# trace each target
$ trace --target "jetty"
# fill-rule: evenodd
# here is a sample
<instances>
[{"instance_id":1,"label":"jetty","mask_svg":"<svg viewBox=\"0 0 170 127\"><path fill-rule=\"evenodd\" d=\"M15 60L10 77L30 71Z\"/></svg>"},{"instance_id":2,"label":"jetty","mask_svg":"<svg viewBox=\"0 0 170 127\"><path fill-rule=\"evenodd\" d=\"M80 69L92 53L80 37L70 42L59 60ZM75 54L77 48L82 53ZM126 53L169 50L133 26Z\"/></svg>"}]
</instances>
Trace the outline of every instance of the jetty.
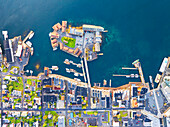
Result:
<instances>
[{"instance_id":1,"label":"jetty","mask_svg":"<svg viewBox=\"0 0 170 127\"><path fill-rule=\"evenodd\" d=\"M85 83L87 81L84 68L83 61L81 57L81 61L80 61L82 65L82 69L84 78Z\"/></svg>"},{"instance_id":2,"label":"jetty","mask_svg":"<svg viewBox=\"0 0 170 127\"><path fill-rule=\"evenodd\" d=\"M144 85L146 85L145 82L145 81L142 69L141 64L139 61L139 59L137 60L132 63L135 67L136 68L138 68L139 73L141 81Z\"/></svg>"},{"instance_id":3,"label":"jetty","mask_svg":"<svg viewBox=\"0 0 170 127\"><path fill-rule=\"evenodd\" d=\"M34 49L30 47L29 47L30 46L25 43L34 33L33 31L30 31L28 35L26 36L22 42L24 47L24 48L28 47L30 51L31 53L31 55L33 55Z\"/></svg>"},{"instance_id":4,"label":"jetty","mask_svg":"<svg viewBox=\"0 0 170 127\"><path fill-rule=\"evenodd\" d=\"M30 31L28 35L24 38L23 43L25 43L34 32L32 31Z\"/></svg>"},{"instance_id":5,"label":"jetty","mask_svg":"<svg viewBox=\"0 0 170 127\"><path fill-rule=\"evenodd\" d=\"M137 70L137 68L124 67L122 67L122 69L131 70Z\"/></svg>"}]
</instances>

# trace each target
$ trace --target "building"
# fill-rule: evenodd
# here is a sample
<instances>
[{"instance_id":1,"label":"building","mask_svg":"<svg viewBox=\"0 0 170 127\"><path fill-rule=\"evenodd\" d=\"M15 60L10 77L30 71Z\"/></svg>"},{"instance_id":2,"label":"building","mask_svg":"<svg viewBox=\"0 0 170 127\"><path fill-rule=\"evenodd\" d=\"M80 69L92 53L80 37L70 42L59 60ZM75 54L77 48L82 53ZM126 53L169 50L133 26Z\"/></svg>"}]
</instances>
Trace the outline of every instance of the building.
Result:
<instances>
[{"instance_id":1,"label":"building","mask_svg":"<svg viewBox=\"0 0 170 127\"><path fill-rule=\"evenodd\" d=\"M100 43L95 43L95 50L96 52L100 52Z\"/></svg>"},{"instance_id":2,"label":"building","mask_svg":"<svg viewBox=\"0 0 170 127\"><path fill-rule=\"evenodd\" d=\"M3 61L2 50L0 46L0 63Z\"/></svg>"},{"instance_id":3,"label":"building","mask_svg":"<svg viewBox=\"0 0 170 127\"><path fill-rule=\"evenodd\" d=\"M18 45L17 52L15 55L15 56L20 57L21 57L22 49L22 45Z\"/></svg>"},{"instance_id":4,"label":"building","mask_svg":"<svg viewBox=\"0 0 170 127\"><path fill-rule=\"evenodd\" d=\"M44 67L44 72L45 76L48 76L49 74L49 68L48 67Z\"/></svg>"},{"instance_id":5,"label":"building","mask_svg":"<svg viewBox=\"0 0 170 127\"><path fill-rule=\"evenodd\" d=\"M44 95L44 99L43 102L56 102L57 101L57 97L54 95Z\"/></svg>"},{"instance_id":6,"label":"building","mask_svg":"<svg viewBox=\"0 0 170 127\"><path fill-rule=\"evenodd\" d=\"M58 119L58 127L65 127L65 116L59 116Z\"/></svg>"},{"instance_id":7,"label":"building","mask_svg":"<svg viewBox=\"0 0 170 127\"><path fill-rule=\"evenodd\" d=\"M4 40L3 44L4 43L5 56L7 60L7 63L13 63L14 61L14 57L12 45L12 41L8 39L9 40Z\"/></svg>"}]
</instances>

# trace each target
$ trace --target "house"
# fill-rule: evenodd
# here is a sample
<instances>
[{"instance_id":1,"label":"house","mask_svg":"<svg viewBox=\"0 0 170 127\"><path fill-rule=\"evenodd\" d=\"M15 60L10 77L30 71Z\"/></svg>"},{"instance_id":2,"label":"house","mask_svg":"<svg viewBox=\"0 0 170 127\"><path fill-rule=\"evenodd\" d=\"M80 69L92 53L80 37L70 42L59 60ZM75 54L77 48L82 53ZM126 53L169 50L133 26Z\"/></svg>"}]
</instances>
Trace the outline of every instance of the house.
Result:
<instances>
[{"instance_id":1,"label":"house","mask_svg":"<svg viewBox=\"0 0 170 127\"><path fill-rule=\"evenodd\" d=\"M36 98L38 97L34 98L34 100L37 105L41 105L41 98Z\"/></svg>"},{"instance_id":2,"label":"house","mask_svg":"<svg viewBox=\"0 0 170 127\"><path fill-rule=\"evenodd\" d=\"M15 106L15 109L20 109L21 107L21 103L17 103Z\"/></svg>"},{"instance_id":3,"label":"house","mask_svg":"<svg viewBox=\"0 0 170 127\"><path fill-rule=\"evenodd\" d=\"M51 78L47 78L47 79L42 80L42 85L44 86L48 85L52 85L52 83Z\"/></svg>"}]
</instances>

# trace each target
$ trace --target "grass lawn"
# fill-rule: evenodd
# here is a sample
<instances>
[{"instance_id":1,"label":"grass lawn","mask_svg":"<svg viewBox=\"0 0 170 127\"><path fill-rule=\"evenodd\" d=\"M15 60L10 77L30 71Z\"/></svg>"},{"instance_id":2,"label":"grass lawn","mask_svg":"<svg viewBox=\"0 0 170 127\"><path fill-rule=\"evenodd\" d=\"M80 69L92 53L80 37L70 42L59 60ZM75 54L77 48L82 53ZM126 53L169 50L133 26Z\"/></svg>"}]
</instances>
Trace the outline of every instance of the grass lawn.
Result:
<instances>
[{"instance_id":1,"label":"grass lawn","mask_svg":"<svg viewBox=\"0 0 170 127\"><path fill-rule=\"evenodd\" d=\"M3 69L2 72L7 72L8 70L8 68L7 68L2 64L1 68Z\"/></svg>"},{"instance_id":2,"label":"grass lawn","mask_svg":"<svg viewBox=\"0 0 170 127\"><path fill-rule=\"evenodd\" d=\"M11 80L9 84L11 87L12 85L14 90L18 90L22 91L23 89L23 80L20 76L18 79L18 82L12 81Z\"/></svg>"},{"instance_id":3,"label":"grass lawn","mask_svg":"<svg viewBox=\"0 0 170 127\"><path fill-rule=\"evenodd\" d=\"M98 111L91 111L87 112L87 115L92 115L98 113Z\"/></svg>"},{"instance_id":4,"label":"grass lawn","mask_svg":"<svg viewBox=\"0 0 170 127\"><path fill-rule=\"evenodd\" d=\"M66 45L71 48L74 48L75 46L76 39L67 37L66 38L65 36L61 38L61 41ZM63 42L65 41L69 42L67 43Z\"/></svg>"}]
</instances>

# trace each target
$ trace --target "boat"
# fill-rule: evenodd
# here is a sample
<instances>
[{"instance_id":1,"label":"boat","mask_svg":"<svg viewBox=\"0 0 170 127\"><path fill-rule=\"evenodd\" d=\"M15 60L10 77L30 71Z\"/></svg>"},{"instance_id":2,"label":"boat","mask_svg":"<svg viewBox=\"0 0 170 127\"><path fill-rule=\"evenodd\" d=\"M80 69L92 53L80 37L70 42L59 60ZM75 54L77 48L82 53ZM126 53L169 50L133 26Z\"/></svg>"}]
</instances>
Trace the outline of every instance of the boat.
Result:
<instances>
[{"instance_id":1,"label":"boat","mask_svg":"<svg viewBox=\"0 0 170 127\"><path fill-rule=\"evenodd\" d=\"M68 65L70 65L70 63L68 59L65 59L64 63Z\"/></svg>"},{"instance_id":2,"label":"boat","mask_svg":"<svg viewBox=\"0 0 170 127\"><path fill-rule=\"evenodd\" d=\"M74 76L78 77L80 75L77 73L78 72L74 73Z\"/></svg>"},{"instance_id":3,"label":"boat","mask_svg":"<svg viewBox=\"0 0 170 127\"><path fill-rule=\"evenodd\" d=\"M57 70L59 69L58 66L52 66L52 70L58 71Z\"/></svg>"},{"instance_id":4,"label":"boat","mask_svg":"<svg viewBox=\"0 0 170 127\"><path fill-rule=\"evenodd\" d=\"M75 81L81 82L81 80L77 78L74 78Z\"/></svg>"},{"instance_id":5,"label":"boat","mask_svg":"<svg viewBox=\"0 0 170 127\"><path fill-rule=\"evenodd\" d=\"M81 82L81 80L79 79L76 80L79 82Z\"/></svg>"},{"instance_id":6,"label":"boat","mask_svg":"<svg viewBox=\"0 0 170 127\"><path fill-rule=\"evenodd\" d=\"M79 73L80 76L84 76L83 73Z\"/></svg>"},{"instance_id":7,"label":"boat","mask_svg":"<svg viewBox=\"0 0 170 127\"><path fill-rule=\"evenodd\" d=\"M135 74L135 78L139 78L139 75L137 74Z\"/></svg>"},{"instance_id":8,"label":"boat","mask_svg":"<svg viewBox=\"0 0 170 127\"><path fill-rule=\"evenodd\" d=\"M29 39L31 39L34 35L34 31L31 35L30 33Z\"/></svg>"},{"instance_id":9,"label":"boat","mask_svg":"<svg viewBox=\"0 0 170 127\"><path fill-rule=\"evenodd\" d=\"M126 78L130 78L130 75L127 75Z\"/></svg>"},{"instance_id":10,"label":"boat","mask_svg":"<svg viewBox=\"0 0 170 127\"><path fill-rule=\"evenodd\" d=\"M77 67L80 68L83 66L81 64L77 64Z\"/></svg>"},{"instance_id":11,"label":"boat","mask_svg":"<svg viewBox=\"0 0 170 127\"><path fill-rule=\"evenodd\" d=\"M51 31L49 34L49 37L51 37Z\"/></svg>"},{"instance_id":12,"label":"boat","mask_svg":"<svg viewBox=\"0 0 170 127\"><path fill-rule=\"evenodd\" d=\"M32 43L29 41L27 41L26 44L31 48L32 47Z\"/></svg>"},{"instance_id":13,"label":"boat","mask_svg":"<svg viewBox=\"0 0 170 127\"><path fill-rule=\"evenodd\" d=\"M75 70L74 69L70 69L70 72L75 72Z\"/></svg>"},{"instance_id":14,"label":"boat","mask_svg":"<svg viewBox=\"0 0 170 127\"><path fill-rule=\"evenodd\" d=\"M73 64L73 61L70 60L69 62Z\"/></svg>"},{"instance_id":15,"label":"boat","mask_svg":"<svg viewBox=\"0 0 170 127\"><path fill-rule=\"evenodd\" d=\"M53 51L57 50L57 47L56 47L52 49L54 50Z\"/></svg>"},{"instance_id":16,"label":"boat","mask_svg":"<svg viewBox=\"0 0 170 127\"><path fill-rule=\"evenodd\" d=\"M66 70L66 72L70 73L70 71L67 67Z\"/></svg>"},{"instance_id":17,"label":"boat","mask_svg":"<svg viewBox=\"0 0 170 127\"><path fill-rule=\"evenodd\" d=\"M104 78L103 83L103 85L107 85L107 82Z\"/></svg>"},{"instance_id":18,"label":"boat","mask_svg":"<svg viewBox=\"0 0 170 127\"><path fill-rule=\"evenodd\" d=\"M133 74L129 75L132 77L130 78L134 78L135 75Z\"/></svg>"},{"instance_id":19,"label":"boat","mask_svg":"<svg viewBox=\"0 0 170 127\"><path fill-rule=\"evenodd\" d=\"M33 55L34 51L33 46L31 49L31 55Z\"/></svg>"}]
</instances>

